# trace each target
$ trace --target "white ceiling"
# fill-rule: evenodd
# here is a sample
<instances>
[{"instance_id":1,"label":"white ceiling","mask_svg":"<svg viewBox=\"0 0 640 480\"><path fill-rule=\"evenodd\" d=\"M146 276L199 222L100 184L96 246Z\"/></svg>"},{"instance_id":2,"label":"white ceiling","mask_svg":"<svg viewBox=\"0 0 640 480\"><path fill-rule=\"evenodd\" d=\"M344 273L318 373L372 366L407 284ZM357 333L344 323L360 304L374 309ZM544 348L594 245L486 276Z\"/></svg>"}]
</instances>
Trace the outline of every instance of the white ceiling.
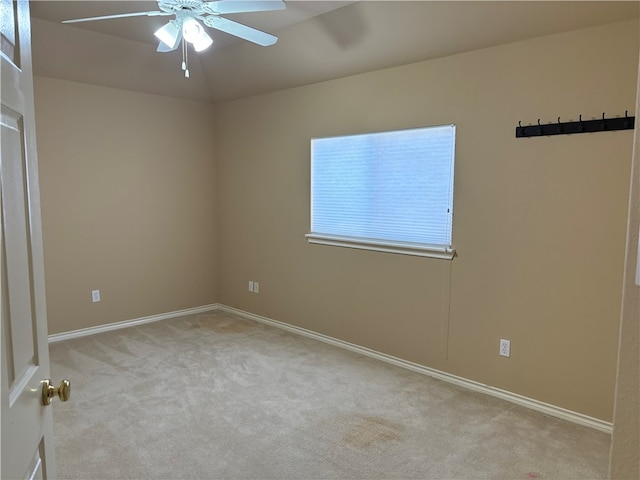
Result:
<instances>
[{"instance_id":1,"label":"white ceiling","mask_svg":"<svg viewBox=\"0 0 640 480\"><path fill-rule=\"evenodd\" d=\"M277 35L279 42L269 47L261 47L220 32L211 32L215 46L202 53L189 55L190 79L184 78L181 67L181 52L157 53L154 31L167 21L162 17L136 17L63 25L60 20L110 14L156 10L156 3L147 1L49 1L31 1L34 73L39 75L156 94L208 101L237 98L415 62L566 31L635 18L639 16L639 1L493 1L287 1L287 10L230 15L226 17Z\"/></svg>"}]
</instances>

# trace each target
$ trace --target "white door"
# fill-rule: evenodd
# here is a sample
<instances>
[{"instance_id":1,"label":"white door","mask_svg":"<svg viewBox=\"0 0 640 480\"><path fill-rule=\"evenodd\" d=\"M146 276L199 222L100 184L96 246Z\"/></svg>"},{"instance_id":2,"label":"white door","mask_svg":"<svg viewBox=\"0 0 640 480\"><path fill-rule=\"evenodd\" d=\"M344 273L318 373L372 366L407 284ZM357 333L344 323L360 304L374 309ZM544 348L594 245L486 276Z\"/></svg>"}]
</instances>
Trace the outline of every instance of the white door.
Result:
<instances>
[{"instance_id":1,"label":"white door","mask_svg":"<svg viewBox=\"0 0 640 480\"><path fill-rule=\"evenodd\" d=\"M29 8L28 0L0 0L1 50L1 120L0 189L1 215L0 250L1 356L2 381L1 388L1 476L3 480L19 479L56 478L54 451L51 407L44 406L42 381L49 378L49 367L40 212L35 135Z\"/></svg>"}]
</instances>

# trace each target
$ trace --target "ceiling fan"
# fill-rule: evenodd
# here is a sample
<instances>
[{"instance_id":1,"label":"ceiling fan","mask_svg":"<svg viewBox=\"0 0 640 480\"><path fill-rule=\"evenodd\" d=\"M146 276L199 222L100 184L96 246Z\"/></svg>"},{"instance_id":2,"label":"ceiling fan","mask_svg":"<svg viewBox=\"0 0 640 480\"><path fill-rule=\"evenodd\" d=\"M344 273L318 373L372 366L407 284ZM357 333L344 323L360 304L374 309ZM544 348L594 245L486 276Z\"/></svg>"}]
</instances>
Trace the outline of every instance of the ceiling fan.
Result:
<instances>
[{"instance_id":1,"label":"ceiling fan","mask_svg":"<svg viewBox=\"0 0 640 480\"><path fill-rule=\"evenodd\" d=\"M187 53L187 44L191 44L196 52L202 51L209 47L213 41L200 22L207 26L230 34L262 46L268 46L276 43L277 37L268 33L220 16L226 14L281 10L286 8L285 2L281 0L221 0L217 1L195 0L157 0L159 10L153 11L126 13L66 20L61 23L75 23L138 16L175 16L153 34L159 39L158 52L167 52L175 50L182 44L183 56L182 69L188 79L189 75Z\"/></svg>"}]
</instances>

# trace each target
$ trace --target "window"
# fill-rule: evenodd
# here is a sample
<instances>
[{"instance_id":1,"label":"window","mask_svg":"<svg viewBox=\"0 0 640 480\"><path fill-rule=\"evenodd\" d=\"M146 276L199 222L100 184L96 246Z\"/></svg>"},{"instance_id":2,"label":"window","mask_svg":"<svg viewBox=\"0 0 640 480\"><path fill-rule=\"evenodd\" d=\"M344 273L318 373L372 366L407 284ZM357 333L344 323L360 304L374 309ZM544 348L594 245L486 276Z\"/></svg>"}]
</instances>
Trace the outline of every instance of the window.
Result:
<instances>
[{"instance_id":1,"label":"window","mask_svg":"<svg viewBox=\"0 0 640 480\"><path fill-rule=\"evenodd\" d=\"M450 259L456 254L452 247L453 188L455 124L387 132L311 139L311 233L306 235L308 242Z\"/></svg>"}]
</instances>

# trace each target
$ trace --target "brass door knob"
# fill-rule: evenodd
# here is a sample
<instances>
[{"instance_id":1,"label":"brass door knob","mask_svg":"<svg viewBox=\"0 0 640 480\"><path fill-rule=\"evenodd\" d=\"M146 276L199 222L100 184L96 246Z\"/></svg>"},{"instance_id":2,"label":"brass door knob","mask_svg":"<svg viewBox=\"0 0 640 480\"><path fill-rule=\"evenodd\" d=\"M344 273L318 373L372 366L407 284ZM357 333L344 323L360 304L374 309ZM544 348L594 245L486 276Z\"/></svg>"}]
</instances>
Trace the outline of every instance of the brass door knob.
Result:
<instances>
[{"instance_id":1,"label":"brass door knob","mask_svg":"<svg viewBox=\"0 0 640 480\"><path fill-rule=\"evenodd\" d=\"M42 393L42 400L44 406L50 405L54 397L57 395L62 402L66 402L70 397L71 392L71 388L69 380L63 380L58 387L54 387L49 379L47 379L42 382L43 386Z\"/></svg>"}]
</instances>

